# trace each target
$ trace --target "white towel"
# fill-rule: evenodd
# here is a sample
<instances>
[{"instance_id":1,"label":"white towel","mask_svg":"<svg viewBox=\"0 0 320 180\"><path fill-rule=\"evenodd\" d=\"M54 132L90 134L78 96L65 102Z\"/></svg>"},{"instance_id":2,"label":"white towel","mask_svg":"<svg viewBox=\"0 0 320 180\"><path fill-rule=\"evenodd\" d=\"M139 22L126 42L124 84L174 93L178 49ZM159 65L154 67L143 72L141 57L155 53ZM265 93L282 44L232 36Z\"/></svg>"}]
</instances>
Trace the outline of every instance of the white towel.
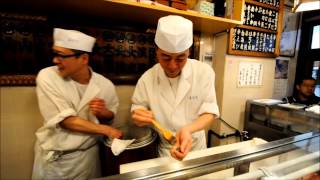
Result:
<instances>
[{"instance_id":1,"label":"white towel","mask_svg":"<svg viewBox=\"0 0 320 180\"><path fill-rule=\"evenodd\" d=\"M125 150L126 148L127 147L135 141L135 139L127 140L123 140L115 138L116 139L113 139L111 146L111 150L115 156L117 156Z\"/></svg>"},{"instance_id":2,"label":"white towel","mask_svg":"<svg viewBox=\"0 0 320 180\"><path fill-rule=\"evenodd\" d=\"M320 114L320 106L318 105L314 105L310 107L305 109L307 111L312 112L316 114Z\"/></svg>"}]
</instances>

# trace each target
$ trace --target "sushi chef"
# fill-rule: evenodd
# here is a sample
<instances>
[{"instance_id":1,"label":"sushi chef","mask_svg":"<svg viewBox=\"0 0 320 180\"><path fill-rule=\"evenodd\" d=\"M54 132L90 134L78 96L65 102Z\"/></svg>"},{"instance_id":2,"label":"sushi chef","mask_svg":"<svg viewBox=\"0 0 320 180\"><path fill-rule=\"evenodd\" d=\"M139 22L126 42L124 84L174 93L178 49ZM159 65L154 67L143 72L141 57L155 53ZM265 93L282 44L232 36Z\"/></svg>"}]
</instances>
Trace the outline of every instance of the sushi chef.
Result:
<instances>
[{"instance_id":1,"label":"sushi chef","mask_svg":"<svg viewBox=\"0 0 320 180\"><path fill-rule=\"evenodd\" d=\"M211 67L199 61L188 58L190 52L189 48L193 45L193 25L191 21L183 17L174 15L169 15L159 19L155 37L155 44L157 45L156 56L158 63L144 73L137 83L132 99L132 106L131 110L134 123L139 126L152 125L152 121L156 121L168 130L175 134L175 142L170 144L160 133L159 156L171 156L181 161L190 151L203 149L206 148L205 127L212 123L214 119L219 116L219 111L216 100L215 85L215 73Z\"/></svg>"},{"instance_id":2,"label":"sushi chef","mask_svg":"<svg viewBox=\"0 0 320 180\"><path fill-rule=\"evenodd\" d=\"M100 165L99 161L97 140L99 136L108 136L114 138L121 138L122 132L106 124L114 117L119 104L113 83L101 75L94 72L88 65L90 54L95 42L95 38L81 32L74 30L55 28L53 33L54 43L52 49L54 66L45 68L40 71L36 79L36 90L40 112L44 120L43 126L37 130L36 134L35 157L32 179L90 179L100 176Z\"/></svg>"}]
</instances>

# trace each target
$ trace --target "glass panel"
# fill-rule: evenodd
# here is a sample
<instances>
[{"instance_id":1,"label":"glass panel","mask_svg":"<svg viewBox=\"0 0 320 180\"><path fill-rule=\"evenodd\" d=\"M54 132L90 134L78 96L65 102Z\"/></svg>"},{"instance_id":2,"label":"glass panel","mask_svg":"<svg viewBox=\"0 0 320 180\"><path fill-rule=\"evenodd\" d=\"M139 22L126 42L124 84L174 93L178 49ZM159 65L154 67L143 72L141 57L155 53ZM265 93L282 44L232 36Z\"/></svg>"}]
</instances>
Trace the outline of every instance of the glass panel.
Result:
<instances>
[{"instance_id":1,"label":"glass panel","mask_svg":"<svg viewBox=\"0 0 320 180\"><path fill-rule=\"evenodd\" d=\"M318 26L314 26L313 28L312 41L311 45L311 49L319 49L320 47L320 25L316 25Z\"/></svg>"},{"instance_id":2,"label":"glass panel","mask_svg":"<svg viewBox=\"0 0 320 180\"><path fill-rule=\"evenodd\" d=\"M267 179L265 172L269 172L274 175L275 179L297 179L319 171L320 169L319 157L320 139L320 133L314 132L300 135L271 142L267 142L259 138L255 138L251 140L229 145L215 147L189 153L198 153L193 159L182 161L174 161L168 157L164 157L155 159L151 166L146 163L140 165L143 169L133 171L117 175L106 177L98 180L110 179L162 179L195 179L199 180L206 179L227 179L231 180L256 179ZM305 172L306 168L310 169Z\"/></svg>"},{"instance_id":3,"label":"glass panel","mask_svg":"<svg viewBox=\"0 0 320 180\"><path fill-rule=\"evenodd\" d=\"M320 97L320 61L314 61L312 72L312 77L317 81L315 89L315 95L319 97Z\"/></svg>"},{"instance_id":4,"label":"glass panel","mask_svg":"<svg viewBox=\"0 0 320 180\"><path fill-rule=\"evenodd\" d=\"M248 173L237 176L229 179L230 180L253 179L268 179L269 176L271 180L272 179L297 179L307 177L315 172L319 170L319 138L315 138L308 141L302 141L294 144L299 148L281 154L264 159L250 163L250 170ZM316 177L320 177L317 174Z\"/></svg>"}]
</instances>

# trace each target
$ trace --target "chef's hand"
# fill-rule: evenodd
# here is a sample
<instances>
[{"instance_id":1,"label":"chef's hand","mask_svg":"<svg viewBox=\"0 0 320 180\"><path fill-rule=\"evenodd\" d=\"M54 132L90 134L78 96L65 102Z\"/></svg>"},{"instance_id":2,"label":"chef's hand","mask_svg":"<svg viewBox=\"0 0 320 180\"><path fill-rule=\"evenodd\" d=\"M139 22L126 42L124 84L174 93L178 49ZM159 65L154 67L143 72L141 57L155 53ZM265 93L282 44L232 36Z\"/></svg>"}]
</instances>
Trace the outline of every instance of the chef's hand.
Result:
<instances>
[{"instance_id":1,"label":"chef's hand","mask_svg":"<svg viewBox=\"0 0 320 180\"><path fill-rule=\"evenodd\" d=\"M148 125L152 124L152 122L154 119L153 113L151 111L143 109L137 109L132 112L132 117L134 124L141 127L142 126Z\"/></svg>"},{"instance_id":2,"label":"chef's hand","mask_svg":"<svg viewBox=\"0 0 320 180\"><path fill-rule=\"evenodd\" d=\"M119 130L110 126L105 125L107 126L105 126L106 133L105 135L112 138L116 138L120 139L124 136L123 135L122 131Z\"/></svg>"},{"instance_id":3,"label":"chef's hand","mask_svg":"<svg viewBox=\"0 0 320 180\"><path fill-rule=\"evenodd\" d=\"M103 99L97 98L95 98L89 102L89 106L90 110L94 116L95 115L98 118L101 123L106 124L111 120L114 118L114 113L108 109L106 107L106 103Z\"/></svg>"},{"instance_id":4,"label":"chef's hand","mask_svg":"<svg viewBox=\"0 0 320 180\"><path fill-rule=\"evenodd\" d=\"M91 100L89 104L89 107L92 113L97 116L102 116L103 112L106 110L105 105L105 101L103 99L97 98L95 98Z\"/></svg>"},{"instance_id":5,"label":"chef's hand","mask_svg":"<svg viewBox=\"0 0 320 180\"><path fill-rule=\"evenodd\" d=\"M192 135L190 131L186 128L182 128L176 135L176 142L175 144L170 151L172 157L173 157L178 160L182 160L190 151L192 147Z\"/></svg>"}]
</instances>

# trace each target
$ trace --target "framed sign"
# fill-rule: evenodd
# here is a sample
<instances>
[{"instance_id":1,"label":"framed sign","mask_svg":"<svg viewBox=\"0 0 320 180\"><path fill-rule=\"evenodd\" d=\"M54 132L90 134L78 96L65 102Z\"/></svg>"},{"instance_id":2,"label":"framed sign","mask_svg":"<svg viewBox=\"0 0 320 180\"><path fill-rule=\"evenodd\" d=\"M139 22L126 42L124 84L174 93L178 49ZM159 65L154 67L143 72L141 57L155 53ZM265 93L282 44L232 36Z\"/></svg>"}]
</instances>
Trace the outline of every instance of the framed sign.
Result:
<instances>
[{"instance_id":1,"label":"framed sign","mask_svg":"<svg viewBox=\"0 0 320 180\"><path fill-rule=\"evenodd\" d=\"M245 51L249 52L266 53L272 53L272 55L275 51L276 39L276 34L274 33L265 32L254 30L247 29L243 28L235 28L233 29L232 50L235 51Z\"/></svg>"},{"instance_id":2,"label":"framed sign","mask_svg":"<svg viewBox=\"0 0 320 180\"><path fill-rule=\"evenodd\" d=\"M254 1L266 4L276 7L279 7L280 5L280 0L254 0Z\"/></svg>"},{"instance_id":3,"label":"framed sign","mask_svg":"<svg viewBox=\"0 0 320 180\"><path fill-rule=\"evenodd\" d=\"M280 55L283 56L287 56L291 57L295 55L295 51L297 36L299 23L299 19L300 15L297 13L292 13L290 7L285 7L284 12L282 28L281 34L280 45Z\"/></svg>"},{"instance_id":4,"label":"framed sign","mask_svg":"<svg viewBox=\"0 0 320 180\"><path fill-rule=\"evenodd\" d=\"M229 54L249 56L272 57L277 57L279 54L280 35L281 30L283 9L283 1L275 0L267 0L269 1L261 0L245 0L244 13L244 19L243 23L244 24L230 30L229 43L228 52Z\"/></svg>"}]
</instances>

